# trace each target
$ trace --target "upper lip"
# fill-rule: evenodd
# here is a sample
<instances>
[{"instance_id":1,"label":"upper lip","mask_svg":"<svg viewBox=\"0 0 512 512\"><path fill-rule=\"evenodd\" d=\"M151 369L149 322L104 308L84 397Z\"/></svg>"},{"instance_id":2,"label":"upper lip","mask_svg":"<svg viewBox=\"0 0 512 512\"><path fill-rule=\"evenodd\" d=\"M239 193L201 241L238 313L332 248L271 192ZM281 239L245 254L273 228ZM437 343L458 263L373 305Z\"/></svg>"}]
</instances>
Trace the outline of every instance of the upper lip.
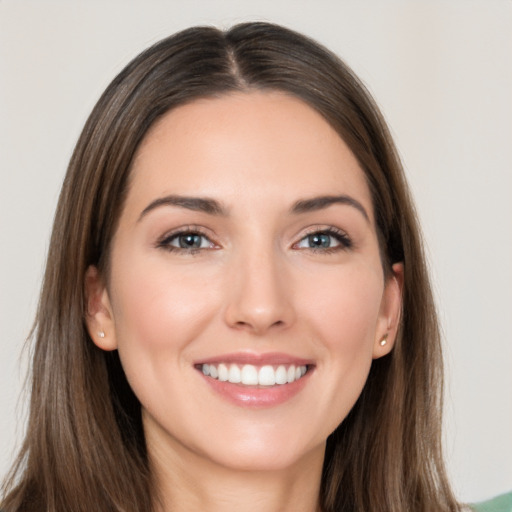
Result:
<instances>
[{"instance_id":1,"label":"upper lip","mask_svg":"<svg viewBox=\"0 0 512 512\"><path fill-rule=\"evenodd\" d=\"M270 353L238 352L232 353L224 354L199 360L195 363L196 365L207 364L218 364L222 363L241 364L250 364L255 366L272 365L294 365L301 366L313 364L313 360L295 356L289 354L276 352Z\"/></svg>"}]
</instances>

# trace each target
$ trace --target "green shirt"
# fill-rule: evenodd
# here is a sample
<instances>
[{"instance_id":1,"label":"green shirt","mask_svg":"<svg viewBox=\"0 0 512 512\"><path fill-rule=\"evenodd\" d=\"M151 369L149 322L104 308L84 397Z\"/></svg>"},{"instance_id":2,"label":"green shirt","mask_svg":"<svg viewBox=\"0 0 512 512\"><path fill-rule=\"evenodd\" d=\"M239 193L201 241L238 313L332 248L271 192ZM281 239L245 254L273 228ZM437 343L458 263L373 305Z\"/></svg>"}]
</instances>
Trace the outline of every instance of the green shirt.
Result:
<instances>
[{"instance_id":1,"label":"green shirt","mask_svg":"<svg viewBox=\"0 0 512 512\"><path fill-rule=\"evenodd\" d=\"M512 492L510 492L499 496L488 501L483 502L476 504L470 506L476 512L512 512Z\"/></svg>"}]
</instances>

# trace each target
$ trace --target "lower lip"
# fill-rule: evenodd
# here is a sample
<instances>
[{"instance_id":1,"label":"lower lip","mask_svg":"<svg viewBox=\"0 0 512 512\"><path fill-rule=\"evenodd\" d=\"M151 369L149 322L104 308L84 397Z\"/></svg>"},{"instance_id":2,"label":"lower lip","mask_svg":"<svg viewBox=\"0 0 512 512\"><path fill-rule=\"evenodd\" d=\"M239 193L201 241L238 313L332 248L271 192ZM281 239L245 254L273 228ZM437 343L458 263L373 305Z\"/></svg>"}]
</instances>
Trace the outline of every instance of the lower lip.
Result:
<instances>
[{"instance_id":1,"label":"lower lip","mask_svg":"<svg viewBox=\"0 0 512 512\"><path fill-rule=\"evenodd\" d=\"M312 369L308 369L308 372L301 378L291 383L266 387L252 386L246 386L239 384L234 384L226 381L222 381L200 374L210 387L215 392L225 399L238 406L243 407L261 408L277 406L290 400L300 392L304 387L309 379Z\"/></svg>"}]
</instances>

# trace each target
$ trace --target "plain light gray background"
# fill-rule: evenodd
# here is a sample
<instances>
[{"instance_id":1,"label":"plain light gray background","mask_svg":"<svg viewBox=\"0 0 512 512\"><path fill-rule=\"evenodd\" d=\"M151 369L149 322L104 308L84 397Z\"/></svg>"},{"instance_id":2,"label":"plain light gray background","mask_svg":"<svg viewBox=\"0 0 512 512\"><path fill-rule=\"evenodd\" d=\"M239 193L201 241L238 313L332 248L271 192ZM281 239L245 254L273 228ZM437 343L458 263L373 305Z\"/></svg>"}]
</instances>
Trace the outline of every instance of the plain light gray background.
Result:
<instances>
[{"instance_id":1,"label":"plain light gray background","mask_svg":"<svg viewBox=\"0 0 512 512\"><path fill-rule=\"evenodd\" d=\"M447 463L459 498L475 501L512 488L512 167L512 2L508 1L315 1L290 0L88 1L56 1L0 0L0 346L0 476L6 472L22 433L25 399L18 400L27 361L19 356L34 313L58 190L73 146L88 113L105 86L130 59L151 43L189 25L208 24L225 27L241 21L261 19L282 23L318 39L344 58L368 85L384 111L402 155L423 224L443 326L447 361L446 433Z\"/></svg>"}]
</instances>

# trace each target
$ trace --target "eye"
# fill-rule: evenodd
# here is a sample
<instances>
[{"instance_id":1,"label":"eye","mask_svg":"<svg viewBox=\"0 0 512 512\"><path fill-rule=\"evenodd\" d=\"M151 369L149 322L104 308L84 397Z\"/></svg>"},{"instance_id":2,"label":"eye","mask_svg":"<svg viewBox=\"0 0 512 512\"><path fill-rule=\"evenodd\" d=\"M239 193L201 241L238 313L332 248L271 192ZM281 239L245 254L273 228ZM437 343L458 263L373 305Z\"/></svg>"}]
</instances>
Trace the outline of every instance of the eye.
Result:
<instances>
[{"instance_id":1,"label":"eye","mask_svg":"<svg viewBox=\"0 0 512 512\"><path fill-rule=\"evenodd\" d=\"M353 246L349 237L344 233L335 229L327 229L325 230L321 230L310 233L301 239L298 243L294 245L294 248L303 249L309 249L315 251L321 251L330 252L330 251L347 249Z\"/></svg>"},{"instance_id":2,"label":"eye","mask_svg":"<svg viewBox=\"0 0 512 512\"><path fill-rule=\"evenodd\" d=\"M158 247L171 251L194 252L204 249L211 249L216 248L216 245L205 235L197 231L186 230L168 235L158 242Z\"/></svg>"}]
</instances>

